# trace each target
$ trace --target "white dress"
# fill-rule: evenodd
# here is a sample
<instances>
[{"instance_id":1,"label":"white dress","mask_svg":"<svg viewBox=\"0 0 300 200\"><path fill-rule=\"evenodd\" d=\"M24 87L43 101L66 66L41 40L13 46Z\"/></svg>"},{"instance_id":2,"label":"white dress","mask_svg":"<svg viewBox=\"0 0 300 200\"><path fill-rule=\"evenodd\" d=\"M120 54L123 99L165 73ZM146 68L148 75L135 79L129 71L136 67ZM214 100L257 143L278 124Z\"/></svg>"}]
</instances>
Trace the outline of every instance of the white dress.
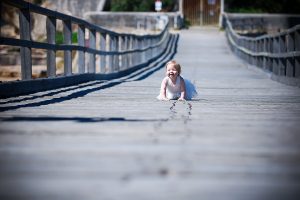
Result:
<instances>
[{"instance_id":1,"label":"white dress","mask_svg":"<svg viewBox=\"0 0 300 200\"><path fill-rule=\"evenodd\" d=\"M182 77L178 76L174 85L169 77L167 79L166 96L169 99L175 100L179 98L181 95L181 91L180 86L181 78ZM186 91L185 98L186 100L190 100L194 97L197 96L197 92L195 87L189 80L185 79L183 79L185 83ZM163 98L159 95L157 98L160 100Z\"/></svg>"}]
</instances>

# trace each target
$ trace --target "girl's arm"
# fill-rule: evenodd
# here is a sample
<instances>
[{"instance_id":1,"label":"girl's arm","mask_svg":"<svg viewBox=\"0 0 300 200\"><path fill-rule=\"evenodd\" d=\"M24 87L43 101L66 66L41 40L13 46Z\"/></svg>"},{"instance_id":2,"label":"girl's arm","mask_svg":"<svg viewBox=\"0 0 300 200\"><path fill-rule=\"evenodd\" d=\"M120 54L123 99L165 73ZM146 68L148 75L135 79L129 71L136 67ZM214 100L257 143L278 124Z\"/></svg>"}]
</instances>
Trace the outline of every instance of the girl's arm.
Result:
<instances>
[{"instance_id":1,"label":"girl's arm","mask_svg":"<svg viewBox=\"0 0 300 200\"><path fill-rule=\"evenodd\" d=\"M186 91L185 82L183 78L181 77L180 76L181 80L180 83L181 95L179 99L177 100L185 100L186 95Z\"/></svg>"},{"instance_id":2,"label":"girl's arm","mask_svg":"<svg viewBox=\"0 0 300 200\"><path fill-rule=\"evenodd\" d=\"M160 95L161 99L164 100L168 100L168 98L166 96L167 80L167 76L166 78L164 78L161 84Z\"/></svg>"}]
</instances>

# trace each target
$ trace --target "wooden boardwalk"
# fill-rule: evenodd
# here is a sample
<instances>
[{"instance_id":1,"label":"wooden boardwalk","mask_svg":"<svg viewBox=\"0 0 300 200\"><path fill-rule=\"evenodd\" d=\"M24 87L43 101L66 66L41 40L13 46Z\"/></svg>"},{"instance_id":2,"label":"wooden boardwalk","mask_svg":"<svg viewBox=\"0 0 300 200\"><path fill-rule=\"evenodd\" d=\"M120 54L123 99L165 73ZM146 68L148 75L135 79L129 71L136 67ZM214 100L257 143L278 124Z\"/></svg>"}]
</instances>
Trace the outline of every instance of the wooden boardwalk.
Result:
<instances>
[{"instance_id":1,"label":"wooden boardwalk","mask_svg":"<svg viewBox=\"0 0 300 200\"><path fill-rule=\"evenodd\" d=\"M183 66L183 76L195 82L200 96L196 99L185 103L172 101L162 102L156 100L159 90L160 83L165 73L164 68L142 72L112 81L97 81L66 88L1 100L0 127L0 199L86 200L125 200L137 199L142 200L187 200L212 199L233 200L300 199L300 89L273 81L264 73L249 67L233 56L226 43L224 33L214 29L193 28L181 31L177 53L174 58Z\"/></svg>"}]
</instances>

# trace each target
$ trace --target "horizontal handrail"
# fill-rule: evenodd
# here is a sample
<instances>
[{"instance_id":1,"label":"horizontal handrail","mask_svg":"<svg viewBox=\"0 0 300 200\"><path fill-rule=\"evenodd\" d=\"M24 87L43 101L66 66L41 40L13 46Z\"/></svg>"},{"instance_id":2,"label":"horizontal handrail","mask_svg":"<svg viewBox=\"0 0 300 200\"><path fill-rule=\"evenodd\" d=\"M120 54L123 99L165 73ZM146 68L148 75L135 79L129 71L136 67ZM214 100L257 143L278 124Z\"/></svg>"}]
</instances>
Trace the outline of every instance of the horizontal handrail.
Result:
<instances>
[{"instance_id":1,"label":"horizontal handrail","mask_svg":"<svg viewBox=\"0 0 300 200\"><path fill-rule=\"evenodd\" d=\"M163 34L162 32L156 35L150 34L142 35L138 35L126 33L121 33L115 32L93 24L82 19L72 16L61 13L57 11L55 11L45 8L39 6L22 0L2 0L2 2L13 7L21 9L27 9L31 12L39 14L50 17L53 17L60 20L71 20L74 24L83 25L87 28L96 30L99 32L107 33L113 36L133 36L139 38L149 37L149 38L158 36L159 35Z\"/></svg>"},{"instance_id":2,"label":"horizontal handrail","mask_svg":"<svg viewBox=\"0 0 300 200\"><path fill-rule=\"evenodd\" d=\"M226 27L226 35L229 42L231 48L234 53L247 62L251 64L259 67L269 71L275 74L275 75L300 78L300 25L297 25L291 28L278 33L270 34L266 34L261 36L253 37L249 37L238 34L234 29L230 20L225 13Z\"/></svg>"},{"instance_id":3,"label":"horizontal handrail","mask_svg":"<svg viewBox=\"0 0 300 200\"><path fill-rule=\"evenodd\" d=\"M132 50L118 51L105 51L97 50L92 48L81 46L76 45L52 44L41 42L32 41L19 39L2 37L0 39L0 44L14 46L15 46L44 49L49 50L57 50L55 51L62 50L75 50L84 51L90 53L94 53L100 55L121 55L129 53L140 52L141 52L155 48L159 46L163 43L166 38L164 38L156 44L148 46L149 47L130 49Z\"/></svg>"},{"instance_id":4,"label":"horizontal handrail","mask_svg":"<svg viewBox=\"0 0 300 200\"><path fill-rule=\"evenodd\" d=\"M72 75L72 51L78 51L78 73L96 73L96 55L100 55L100 73L112 73L128 69L141 64L146 63L152 58L161 53L165 47L170 36L168 29L168 20L166 23L163 30L156 34L139 35L126 33L118 33L90 23L82 19L38 6L22 0L1 0L0 7L5 4L19 9L20 39L10 38L0 36L0 45L19 46L21 50L20 54L21 58L21 68L22 80L30 80L32 77L31 49L34 48L47 50L47 77L56 77L55 51L64 51L64 76L68 76ZM47 42L31 41L31 24L30 13L36 13L47 17L46 25L47 31ZM63 44L56 44L55 40L56 32L56 24L57 20L62 20L63 24L63 28L64 40ZM78 44L72 44L71 40L72 32L72 24L78 24ZM86 61L85 54L89 54L87 70L85 65ZM89 33L88 46L85 36L86 29ZM99 40L95 39L99 36ZM99 50L96 42L98 42Z\"/></svg>"}]
</instances>

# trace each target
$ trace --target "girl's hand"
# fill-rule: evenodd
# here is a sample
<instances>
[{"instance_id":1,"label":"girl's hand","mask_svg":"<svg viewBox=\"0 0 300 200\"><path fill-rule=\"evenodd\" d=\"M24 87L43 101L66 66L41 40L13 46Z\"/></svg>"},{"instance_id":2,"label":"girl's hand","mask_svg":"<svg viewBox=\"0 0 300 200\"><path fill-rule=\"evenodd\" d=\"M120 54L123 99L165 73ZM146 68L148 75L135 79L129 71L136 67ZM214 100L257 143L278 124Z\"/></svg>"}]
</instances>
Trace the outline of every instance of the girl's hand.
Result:
<instances>
[{"instance_id":1,"label":"girl's hand","mask_svg":"<svg viewBox=\"0 0 300 200\"><path fill-rule=\"evenodd\" d=\"M181 97L177 100L180 101L184 101L186 100L182 97Z\"/></svg>"},{"instance_id":2,"label":"girl's hand","mask_svg":"<svg viewBox=\"0 0 300 200\"><path fill-rule=\"evenodd\" d=\"M165 97L160 100L166 101L169 101L169 99Z\"/></svg>"}]
</instances>

